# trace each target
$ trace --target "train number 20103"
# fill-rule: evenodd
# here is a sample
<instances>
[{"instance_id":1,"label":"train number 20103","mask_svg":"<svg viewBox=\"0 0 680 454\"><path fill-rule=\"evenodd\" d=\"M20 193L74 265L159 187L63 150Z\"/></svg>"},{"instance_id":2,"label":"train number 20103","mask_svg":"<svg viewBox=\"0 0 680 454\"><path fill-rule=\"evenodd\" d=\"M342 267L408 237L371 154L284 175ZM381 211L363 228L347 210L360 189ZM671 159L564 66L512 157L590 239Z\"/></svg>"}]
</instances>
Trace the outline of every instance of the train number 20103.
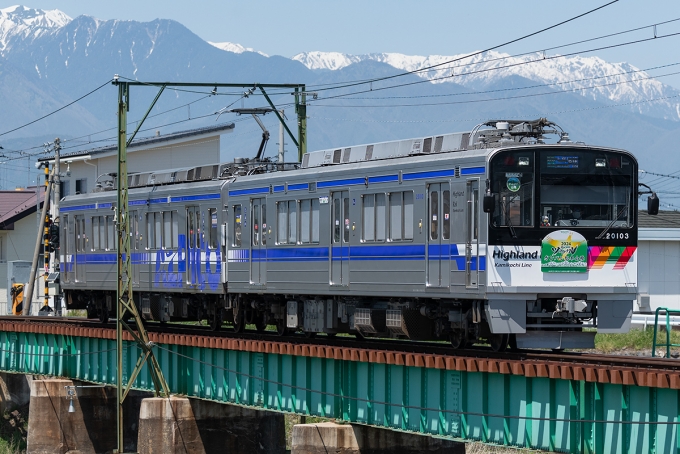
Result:
<instances>
[{"instance_id":1,"label":"train number 20103","mask_svg":"<svg viewBox=\"0 0 680 454\"><path fill-rule=\"evenodd\" d=\"M629 239L629 233L622 233L614 232L612 233L607 233L605 238L608 239Z\"/></svg>"}]
</instances>

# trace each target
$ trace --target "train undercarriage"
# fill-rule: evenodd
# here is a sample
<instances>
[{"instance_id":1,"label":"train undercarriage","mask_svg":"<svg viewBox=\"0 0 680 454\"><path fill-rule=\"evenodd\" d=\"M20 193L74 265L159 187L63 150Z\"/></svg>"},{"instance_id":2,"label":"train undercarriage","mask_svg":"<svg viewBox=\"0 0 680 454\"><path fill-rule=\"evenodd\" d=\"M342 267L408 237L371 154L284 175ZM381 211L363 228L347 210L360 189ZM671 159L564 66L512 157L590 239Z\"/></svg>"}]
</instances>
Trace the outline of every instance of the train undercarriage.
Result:
<instances>
[{"instance_id":1,"label":"train undercarriage","mask_svg":"<svg viewBox=\"0 0 680 454\"><path fill-rule=\"evenodd\" d=\"M353 334L358 338L372 337L448 341L454 349L464 348L479 343L488 343L494 351L503 351L508 347L517 348L516 334L512 332L493 332L488 320L488 306L484 300L460 300L456 299L351 297L336 296L312 297L305 295L231 294L226 295L212 294L158 293L137 292L133 295L142 320L162 322L190 321L205 322L216 332L228 322L237 333L253 327L258 331L266 331L271 325L281 337L298 332L310 337L321 333L332 337L339 333ZM585 322L595 320L596 304L568 297L563 299L547 298L527 302L527 333L541 334L559 332L578 336L583 330ZM95 318L105 323L116 316L116 294L112 291L71 291L66 294L67 309L85 309L88 318ZM546 348L556 348L546 343Z\"/></svg>"}]
</instances>

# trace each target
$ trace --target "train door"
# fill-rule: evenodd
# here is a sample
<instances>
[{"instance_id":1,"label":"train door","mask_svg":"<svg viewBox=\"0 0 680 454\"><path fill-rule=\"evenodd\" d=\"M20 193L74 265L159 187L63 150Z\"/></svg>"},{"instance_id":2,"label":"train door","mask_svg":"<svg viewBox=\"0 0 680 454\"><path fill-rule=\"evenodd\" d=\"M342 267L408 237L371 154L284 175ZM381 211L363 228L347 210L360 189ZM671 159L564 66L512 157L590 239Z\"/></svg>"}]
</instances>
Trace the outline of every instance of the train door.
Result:
<instances>
[{"instance_id":1,"label":"train door","mask_svg":"<svg viewBox=\"0 0 680 454\"><path fill-rule=\"evenodd\" d=\"M195 206L186 207L186 254L185 258L186 262L186 283L189 285L198 285L200 263L200 230L201 212L199 207Z\"/></svg>"},{"instance_id":2,"label":"train door","mask_svg":"<svg viewBox=\"0 0 680 454\"><path fill-rule=\"evenodd\" d=\"M252 285L266 285L267 260L267 238L266 231L267 227L266 206L266 198L258 198L251 201L251 249L250 258L251 278L250 280Z\"/></svg>"},{"instance_id":3,"label":"train door","mask_svg":"<svg viewBox=\"0 0 680 454\"><path fill-rule=\"evenodd\" d=\"M348 191L332 192L331 236L332 234L330 249L330 266L331 272L330 281L331 285L349 286L349 252L350 230L349 205L349 195Z\"/></svg>"},{"instance_id":4,"label":"train door","mask_svg":"<svg viewBox=\"0 0 680 454\"><path fill-rule=\"evenodd\" d=\"M141 269L140 244L139 219L137 211L130 212L130 225L129 223L131 242L130 246L131 252L131 262L133 287L139 287L140 283L140 267Z\"/></svg>"},{"instance_id":5,"label":"train door","mask_svg":"<svg viewBox=\"0 0 680 454\"><path fill-rule=\"evenodd\" d=\"M450 189L448 183L433 183L428 185L428 246L426 252L426 286L431 287L450 287L450 264L451 210Z\"/></svg>"},{"instance_id":6,"label":"train door","mask_svg":"<svg viewBox=\"0 0 680 454\"><path fill-rule=\"evenodd\" d=\"M61 242L61 250L65 253L60 258L61 275L60 278L64 283L71 283L71 271L70 264L73 263L73 245L74 243L70 237L71 231L69 224L69 215L64 214L60 223L62 227Z\"/></svg>"},{"instance_id":7,"label":"train door","mask_svg":"<svg viewBox=\"0 0 680 454\"><path fill-rule=\"evenodd\" d=\"M475 289L478 287L479 259L479 253L478 249L479 243L479 179L471 179L467 181L466 188L467 205L466 208L466 233L465 256L466 289Z\"/></svg>"},{"instance_id":8,"label":"train door","mask_svg":"<svg viewBox=\"0 0 680 454\"><path fill-rule=\"evenodd\" d=\"M86 283L86 268L85 264L86 256L86 249L87 239L85 227L85 217L81 215L74 216L75 226L75 253L73 256L73 265L75 276L75 281L81 283Z\"/></svg>"}]
</instances>

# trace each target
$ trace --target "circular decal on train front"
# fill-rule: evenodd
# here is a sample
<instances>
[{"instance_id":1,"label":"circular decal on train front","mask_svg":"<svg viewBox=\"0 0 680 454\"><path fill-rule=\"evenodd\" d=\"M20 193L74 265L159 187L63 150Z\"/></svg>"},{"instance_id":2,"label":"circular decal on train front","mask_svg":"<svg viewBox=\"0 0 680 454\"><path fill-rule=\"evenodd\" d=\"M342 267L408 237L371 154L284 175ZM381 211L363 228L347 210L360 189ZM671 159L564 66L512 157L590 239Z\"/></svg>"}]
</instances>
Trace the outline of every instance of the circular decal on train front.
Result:
<instances>
[{"instance_id":1,"label":"circular decal on train front","mask_svg":"<svg viewBox=\"0 0 680 454\"><path fill-rule=\"evenodd\" d=\"M520 179L516 177L512 177L507 179L506 185L509 190L513 192L516 192L520 190L521 184Z\"/></svg>"},{"instance_id":2,"label":"circular decal on train front","mask_svg":"<svg viewBox=\"0 0 680 454\"><path fill-rule=\"evenodd\" d=\"M588 247L586 239L579 233L569 230L558 230L550 233L542 240L541 255L541 272L587 272L587 263Z\"/></svg>"}]
</instances>

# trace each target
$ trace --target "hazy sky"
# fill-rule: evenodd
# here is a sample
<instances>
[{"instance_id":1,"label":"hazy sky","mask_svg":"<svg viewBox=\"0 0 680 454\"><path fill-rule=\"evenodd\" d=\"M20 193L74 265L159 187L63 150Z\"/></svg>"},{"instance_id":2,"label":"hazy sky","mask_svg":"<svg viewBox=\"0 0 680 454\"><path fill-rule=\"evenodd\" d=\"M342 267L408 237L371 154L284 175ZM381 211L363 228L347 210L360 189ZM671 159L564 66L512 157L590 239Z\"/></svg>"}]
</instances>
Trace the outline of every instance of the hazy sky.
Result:
<instances>
[{"instance_id":1,"label":"hazy sky","mask_svg":"<svg viewBox=\"0 0 680 454\"><path fill-rule=\"evenodd\" d=\"M88 15L103 19L120 19L148 21L158 18L175 19L206 40L235 42L271 55L292 56L299 52L317 50L349 53L392 52L422 55L438 54L449 55L489 47L539 29L606 3L609 0L527 1L519 2L488 0L484 1L426 0L369 0L317 1L255 0L244 1L220 0L120 0L114 1L70 0L33 0L25 6L46 9L60 9L70 16ZM508 52L530 51L669 20L680 17L680 0L621 0L616 3L579 20L506 48ZM680 36L611 51L600 51L600 55L612 61L628 61L642 68L667 62L676 56ZM680 32L680 22L659 26L657 33ZM646 29L635 36L653 36L653 29ZM623 35L613 41L628 41L634 35ZM2 0L0 4L5 7L15 3ZM596 46L582 45L579 50Z\"/></svg>"},{"instance_id":2,"label":"hazy sky","mask_svg":"<svg viewBox=\"0 0 680 454\"><path fill-rule=\"evenodd\" d=\"M72 0L33 0L25 6L46 9L60 9L70 16L88 15L103 19L120 19L146 21L162 18L178 20L203 39L216 42L229 41L272 55L292 56L303 51L335 51L353 54L377 52L396 52L415 55L450 55L489 47L515 38L605 4L609 0L588 0L548 1L527 0L520 2L489 0L484 1L426 0L345 0L341 1L283 0L201 0L190 2L183 0L122 0L112 1ZM501 49L510 53L532 51L661 22L680 17L680 0L621 0L616 3L588 16L548 32ZM642 69L679 61L680 35L616 49L596 51L596 55L613 62L626 61ZM564 53L653 36L653 30L649 28L638 32L554 52ZM680 32L680 21L658 27L657 35ZM661 79L680 88L680 75ZM13 4L0 0L3 7Z\"/></svg>"}]
</instances>

